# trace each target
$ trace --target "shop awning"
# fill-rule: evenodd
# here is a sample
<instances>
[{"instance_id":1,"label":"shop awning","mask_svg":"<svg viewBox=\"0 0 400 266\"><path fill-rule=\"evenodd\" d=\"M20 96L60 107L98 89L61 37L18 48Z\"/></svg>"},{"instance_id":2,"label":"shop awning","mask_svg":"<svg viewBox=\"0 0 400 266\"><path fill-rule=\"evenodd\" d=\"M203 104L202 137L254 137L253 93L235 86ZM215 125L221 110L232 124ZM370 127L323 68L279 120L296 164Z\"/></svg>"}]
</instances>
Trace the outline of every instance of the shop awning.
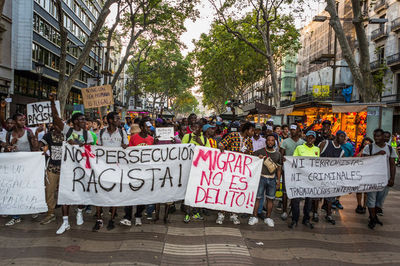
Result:
<instances>
[{"instance_id":1,"label":"shop awning","mask_svg":"<svg viewBox=\"0 0 400 266\"><path fill-rule=\"evenodd\" d=\"M362 112L366 112L367 110L368 105L362 104L348 104L338 105L334 104L336 105L332 105L332 112L335 113L342 113L355 112L357 113Z\"/></svg>"},{"instance_id":2,"label":"shop awning","mask_svg":"<svg viewBox=\"0 0 400 266\"><path fill-rule=\"evenodd\" d=\"M293 106L289 106L291 107L280 108L276 110L276 114L279 115L288 115L292 113L294 108Z\"/></svg>"}]
</instances>

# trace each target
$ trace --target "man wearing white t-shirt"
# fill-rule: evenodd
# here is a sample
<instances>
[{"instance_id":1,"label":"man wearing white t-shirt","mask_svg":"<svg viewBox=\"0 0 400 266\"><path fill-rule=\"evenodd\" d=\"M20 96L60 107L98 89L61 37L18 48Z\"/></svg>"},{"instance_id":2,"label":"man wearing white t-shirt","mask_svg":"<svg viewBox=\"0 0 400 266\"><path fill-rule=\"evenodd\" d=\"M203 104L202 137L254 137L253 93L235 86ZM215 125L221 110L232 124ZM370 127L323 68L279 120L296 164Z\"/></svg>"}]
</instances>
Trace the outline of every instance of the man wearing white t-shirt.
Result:
<instances>
[{"instance_id":1,"label":"man wearing white t-shirt","mask_svg":"<svg viewBox=\"0 0 400 266\"><path fill-rule=\"evenodd\" d=\"M127 135L125 130L120 127L121 124L119 114L116 112L109 112L106 117L107 121L108 127L100 130L99 135L98 145L106 147L118 147L127 148L129 143ZM96 222L92 230L92 231L96 232L100 230L103 226L103 220L101 216L102 208L98 206L96 208L97 217ZM117 207L111 207L111 218L107 226L108 231L109 230L115 229L114 220L116 214Z\"/></svg>"},{"instance_id":2,"label":"man wearing white t-shirt","mask_svg":"<svg viewBox=\"0 0 400 266\"><path fill-rule=\"evenodd\" d=\"M367 206L370 214L368 226L372 229L378 224L383 225L383 223L378 219L377 214L383 214L383 204L389 190L389 187L393 187L396 173L395 158L396 160L397 156L396 152L389 144L385 143L384 135L384 131L381 129L375 129L373 134L374 136L374 143L366 146L363 150L363 156L382 155L386 155L389 162L389 177L388 184L382 191L368 192L367 195Z\"/></svg>"}]
</instances>

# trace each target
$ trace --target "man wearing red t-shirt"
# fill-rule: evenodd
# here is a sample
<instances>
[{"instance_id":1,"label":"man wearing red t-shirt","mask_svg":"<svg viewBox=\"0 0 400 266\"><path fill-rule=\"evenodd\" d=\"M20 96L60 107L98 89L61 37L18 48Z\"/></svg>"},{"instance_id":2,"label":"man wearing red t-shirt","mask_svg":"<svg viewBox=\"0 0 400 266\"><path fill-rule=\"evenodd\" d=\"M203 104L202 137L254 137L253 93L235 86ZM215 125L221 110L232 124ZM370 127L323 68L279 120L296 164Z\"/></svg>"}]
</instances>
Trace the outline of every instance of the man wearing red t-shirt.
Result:
<instances>
[{"instance_id":1,"label":"man wearing red t-shirt","mask_svg":"<svg viewBox=\"0 0 400 266\"><path fill-rule=\"evenodd\" d=\"M150 128L152 125L150 121L142 119L139 123L139 127L141 131L131 137L129 142L129 146L144 146L153 145L154 143L154 139L150 134ZM131 226L132 214L132 212L133 206L127 206L123 209L125 210L125 215L121 221L120 222L122 225ZM137 208L135 215L135 225L138 226L142 225L141 219L142 217L142 213L145 208L145 205L138 205Z\"/></svg>"}]
</instances>

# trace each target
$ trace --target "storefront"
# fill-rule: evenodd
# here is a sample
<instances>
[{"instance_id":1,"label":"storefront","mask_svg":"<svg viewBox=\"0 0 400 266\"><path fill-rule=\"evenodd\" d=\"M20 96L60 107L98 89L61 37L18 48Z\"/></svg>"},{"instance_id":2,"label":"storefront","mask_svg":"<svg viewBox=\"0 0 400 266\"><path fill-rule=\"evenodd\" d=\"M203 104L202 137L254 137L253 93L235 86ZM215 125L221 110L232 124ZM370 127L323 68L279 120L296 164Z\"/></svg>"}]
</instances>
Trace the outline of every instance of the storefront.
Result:
<instances>
[{"instance_id":1,"label":"storefront","mask_svg":"<svg viewBox=\"0 0 400 266\"><path fill-rule=\"evenodd\" d=\"M355 142L357 146L362 142L362 140L367 133L367 111L368 105L362 104L333 104L312 102L314 103L300 104L284 108L277 110L277 114L286 115L288 122L298 121L305 128L311 125L314 121L318 122L313 128L314 130L318 130L322 127L321 122L327 120L331 121L332 125L332 134L336 134L337 131L341 130L345 131L351 141Z\"/></svg>"},{"instance_id":2,"label":"storefront","mask_svg":"<svg viewBox=\"0 0 400 266\"><path fill-rule=\"evenodd\" d=\"M268 105L256 102L254 102L243 107L243 111L246 116L246 120L255 122L256 123L265 123L269 120L272 119L276 125L281 125L283 116L281 115L276 115L276 108Z\"/></svg>"}]
</instances>

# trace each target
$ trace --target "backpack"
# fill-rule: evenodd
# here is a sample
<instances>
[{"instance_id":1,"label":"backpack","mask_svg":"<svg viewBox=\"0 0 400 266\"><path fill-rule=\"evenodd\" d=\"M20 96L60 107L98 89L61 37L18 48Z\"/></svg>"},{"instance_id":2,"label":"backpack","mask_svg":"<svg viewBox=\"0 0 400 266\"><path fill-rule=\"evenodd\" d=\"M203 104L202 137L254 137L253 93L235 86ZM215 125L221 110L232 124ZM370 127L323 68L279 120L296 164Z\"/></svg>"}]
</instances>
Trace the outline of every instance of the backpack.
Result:
<instances>
[{"instance_id":1,"label":"backpack","mask_svg":"<svg viewBox=\"0 0 400 266\"><path fill-rule=\"evenodd\" d=\"M369 153L371 157L372 155L373 144L370 144L369 147ZM390 151L389 158L392 153L393 148L389 145L387 144L386 144L389 148L389 153Z\"/></svg>"},{"instance_id":2,"label":"backpack","mask_svg":"<svg viewBox=\"0 0 400 266\"><path fill-rule=\"evenodd\" d=\"M100 142L101 144L99 145L103 146L103 142L102 137L106 129L107 128L103 128L100 130L99 139L100 137ZM120 134L121 138L121 145L122 145L124 140L124 136L121 128L118 127L118 130Z\"/></svg>"},{"instance_id":3,"label":"backpack","mask_svg":"<svg viewBox=\"0 0 400 266\"><path fill-rule=\"evenodd\" d=\"M204 146L205 144L206 146L208 139L208 138L203 135ZM192 138L192 134L189 134L189 138L188 143L191 143Z\"/></svg>"},{"instance_id":4,"label":"backpack","mask_svg":"<svg viewBox=\"0 0 400 266\"><path fill-rule=\"evenodd\" d=\"M88 131L84 129L83 132L83 136L85 144L87 144L88 135ZM72 134L74 129L73 128L69 128L69 129L66 134L65 139L68 140L68 139Z\"/></svg>"},{"instance_id":5,"label":"backpack","mask_svg":"<svg viewBox=\"0 0 400 266\"><path fill-rule=\"evenodd\" d=\"M34 136L34 135L31 129L27 128L24 129L27 131L27 136L30 148L31 152L32 151L32 147L33 147L32 143L32 139ZM9 146L11 144L10 141L11 141L12 131L8 131L6 134L6 142Z\"/></svg>"}]
</instances>

